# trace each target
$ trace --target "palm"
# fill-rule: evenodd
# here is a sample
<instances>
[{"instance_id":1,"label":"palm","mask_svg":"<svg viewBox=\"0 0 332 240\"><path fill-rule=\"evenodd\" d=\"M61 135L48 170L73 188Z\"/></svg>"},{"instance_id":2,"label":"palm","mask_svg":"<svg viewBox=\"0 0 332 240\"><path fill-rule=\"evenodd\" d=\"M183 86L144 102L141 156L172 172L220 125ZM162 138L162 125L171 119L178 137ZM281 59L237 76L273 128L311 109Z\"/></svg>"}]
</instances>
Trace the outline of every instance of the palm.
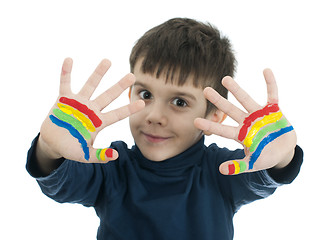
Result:
<instances>
[{"instance_id":1,"label":"palm","mask_svg":"<svg viewBox=\"0 0 332 240\"><path fill-rule=\"evenodd\" d=\"M133 75L129 74L94 100L89 100L104 75L110 67L110 62L104 59L98 66L78 94L73 94L70 85L70 75L72 67L72 59L66 59L63 64L60 82L60 93L58 99L45 120L41 128L40 139L45 142L49 149L51 149L53 156L62 157L73 160L83 162L99 162L117 159L118 155L115 150L101 149L95 149L92 147L97 134L104 128L142 109L145 105L141 101L135 102L115 110L105 113L100 112L122 93L126 89L134 83L135 79Z\"/></svg>"},{"instance_id":2,"label":"palm","mask_svg":"<svg viewBox=\"0 0 332 240\"><path fill-rule=\"evenodd\" d=\"M224 174L235 174L266 169L276 166L280 163L282 159L291 155L296 143L296 135L292 127L280 110L278 104L278 92L275 80L271 70L267 69L264 73L267 86L268 96L268 103L264 108L258 104L242 89L236 83L232 78L226 76L223 80L223 84L235 97L248 112L245 112L238 108L222 97L215 91L211 87L204 90L205 97L226 114L236 121L239 125L235 127L220 124L204 119L197 119L194 124L199 128L221 136L232 139L240 143L244 146L245 158L223 163L220 167L220 172Z\"/></svg>"}]
</instances>

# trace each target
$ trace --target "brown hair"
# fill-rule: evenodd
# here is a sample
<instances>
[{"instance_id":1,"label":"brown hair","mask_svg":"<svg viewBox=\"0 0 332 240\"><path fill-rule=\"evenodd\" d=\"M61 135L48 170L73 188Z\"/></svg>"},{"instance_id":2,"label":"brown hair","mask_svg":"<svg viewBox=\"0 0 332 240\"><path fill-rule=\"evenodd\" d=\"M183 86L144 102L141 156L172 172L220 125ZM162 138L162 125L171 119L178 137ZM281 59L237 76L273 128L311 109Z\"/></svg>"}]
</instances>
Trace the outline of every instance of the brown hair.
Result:
<instances>
[{"instance_id":1,"label":"brown hair","mask_svg":"<svg viewBox=\"0 0 332 240\"><path fill-rule=\"evenodd\" d=\"M142 73L155 74L158 79L161 74L165 74L166 80L179 85L183 85L189 76L193 76L193 86L204 88L208 86L212 87L224 97L227 98L227 90L222 85L220 81L225 76L229 76L233 77L236 69L236 60L230 42L227 37L221 36L219 31L210 24L205 24L192 19L182 18L174 18L146 32L137 42L133 48L130 57L130 65L132 73L139 58L143 58L141 69ZM212 103L208 102L206 114L215 108Z\"/></svg>"}]
</instances>

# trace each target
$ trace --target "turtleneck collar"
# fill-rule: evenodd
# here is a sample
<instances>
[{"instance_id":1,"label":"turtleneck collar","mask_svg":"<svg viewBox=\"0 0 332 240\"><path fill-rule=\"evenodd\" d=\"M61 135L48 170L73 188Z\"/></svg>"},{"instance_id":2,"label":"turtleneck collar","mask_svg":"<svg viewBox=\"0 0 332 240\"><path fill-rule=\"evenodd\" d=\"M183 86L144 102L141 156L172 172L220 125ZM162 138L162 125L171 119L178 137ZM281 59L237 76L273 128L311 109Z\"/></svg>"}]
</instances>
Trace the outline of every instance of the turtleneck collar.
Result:
<instances>
[{"instance_id":1,"label":"turtleneck collar","mask_svg":"<svg viewBox=\"0 0 332 240\"><path fill-rule=\"evenodd\" d=\"M133 148L133 150L139 163L142 167L154 170L173 170L187 168L192 166L201 161L206 147L205 148L204 141L204 135L198 142L189 148L185 151L171 158L161 161L153 161L146 158L143 155L137 146L136 144Z\"/></svg>"}]
</instances>

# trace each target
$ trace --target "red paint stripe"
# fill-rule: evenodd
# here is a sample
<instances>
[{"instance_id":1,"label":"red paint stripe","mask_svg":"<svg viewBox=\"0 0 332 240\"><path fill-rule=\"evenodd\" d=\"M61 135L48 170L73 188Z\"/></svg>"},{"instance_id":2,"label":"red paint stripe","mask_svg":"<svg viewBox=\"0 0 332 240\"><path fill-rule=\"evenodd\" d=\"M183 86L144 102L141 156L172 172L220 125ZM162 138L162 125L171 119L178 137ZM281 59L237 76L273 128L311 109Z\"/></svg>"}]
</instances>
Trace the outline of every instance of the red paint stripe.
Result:
<instances>
[{"instance_id":1,"label":"red paint stripe","mask_svg":"<svg viewBox=\"0 0 332 240\"><path fill-rule=\"evenodd\" d=\"M70 99L65 97L61 97L59 100L60 102L68 105L78 110L88 116L90 120L91 120L95 127L97 127L101 126L102 122L98 116L90 109L85 105L73 99Z\"/></svg>"},{"instance_id":2,"label":"red paint stripe","mask_svg":"<svg viewBox=\"0 0 332 240\"><path fill-rule=\"evenodd\" d=\"M233 164L229 164L228 167L229 171L228 175L233 175L235 172L235 165Z\"/></svg>"},{"instance_id":3,"label":"red paint stripe","mask_svg":"<svg viewBox=\"0 0 332 240\"><path fill-rule=\"evenodd\" d=\"M252 113L244 120L243 125L240 130L239 133L238 138L241 142L242 141L245 139L248 129L251 125L253 121L254 121L258 118L262 117L271 113L279 111L279 109L278 104L269 104L264 107L264 108Z\"/></svg>"},{"instance_id":4,"label":"red paint stripe","mask_svg":"<svg viewBox=\"0 0 332 240\"><path fill-rule=\"evenodd\" d=\"M109 158L112 158L113 156L113 150L109 148L105 151L105 155Z\"/></svg>"}]
</instances>

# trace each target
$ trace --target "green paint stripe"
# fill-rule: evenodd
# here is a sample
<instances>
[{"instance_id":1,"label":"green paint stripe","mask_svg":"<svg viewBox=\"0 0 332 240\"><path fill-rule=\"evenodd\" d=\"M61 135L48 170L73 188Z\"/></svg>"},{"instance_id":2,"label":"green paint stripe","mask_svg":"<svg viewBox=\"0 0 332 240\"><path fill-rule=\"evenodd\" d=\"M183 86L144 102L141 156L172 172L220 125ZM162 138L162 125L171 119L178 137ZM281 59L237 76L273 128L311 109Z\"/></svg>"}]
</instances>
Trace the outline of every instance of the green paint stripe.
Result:
<instances>
[{"instance_id":1,"label":"green paint stripe","mask_svg":"<svg viewBox=\"0 0 332 240\"><path fill-rule=\"evenodd\" d=\"M100 153L102 149L97 149L96 154L97 159L100 160L101 160L100 157Z\"/></svg>"},{"instance_id":2,"label":"green paint stripe","mask_svg":"<svg viewBox=\"0 0 332 240\"><path fill-rule=\"evenodd\" d=\"M88 131L83 125L80 121L70 115L69 115L66 113L65 113L59 109L54 109L53 112L55 116L61 120L70 124L79 132L82 134L85 139L89 140L91 137L90 133Z\"/></svg>"},{"instance_id":3,"label":"green paint stripe","mask_svg":"<svg viewBox=\"0 0 332 240\"><path fill-rule=\"evenodd\" d=\"M267 133L273 132L280 129L285 127L288 125L288 121L284 118L284 119L278 121L273 124L270 125L265 127L265 128L258 132L254 138L253 141L252 145L250 147L250 152L254 152L258 145Z\"/></svg>"},{"instance_id":4,"label":"green paint stripe","mask_svg":"<svg viewBox=\"0 0 332 240\"><path fill-rule=\"evenodd\" d=\"M240 167L240 173L245 171L247 169L247 165L245 161L239 161Z\"/></svg>"}]
</instances>

